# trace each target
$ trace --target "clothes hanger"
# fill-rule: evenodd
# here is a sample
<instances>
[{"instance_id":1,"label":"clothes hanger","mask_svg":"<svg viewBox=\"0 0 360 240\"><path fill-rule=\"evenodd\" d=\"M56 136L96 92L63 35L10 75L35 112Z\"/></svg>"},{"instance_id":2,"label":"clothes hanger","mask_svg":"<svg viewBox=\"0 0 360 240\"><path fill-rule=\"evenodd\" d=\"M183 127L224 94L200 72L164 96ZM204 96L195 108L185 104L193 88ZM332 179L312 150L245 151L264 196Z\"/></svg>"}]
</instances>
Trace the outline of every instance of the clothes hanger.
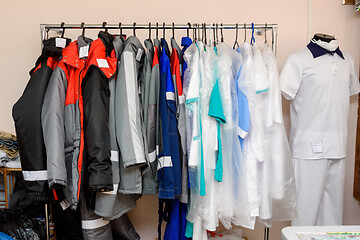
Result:
<instances>
[{"instance_id":1,"label":"clothes hanger","mask_svg":"<svg viewBox=\"0 0 360 240\"><path fill-rule=\"evenodd\" d=\"M81 35L84 39L85 35L85 23L83 22L81 23L82 35Z\"/></svg>"},{"instance_id":2,"label":"clothes hanger","mask_svg":"<svg viewBox=\"0 0 360 240\"><path fill-rule=\"evenodd\" d=\"M149 22L149 37L148 38L151 42L151 29L152 31L151 26L151 22Z\"/></svg>"},{"instance_id":3,"label":"clothes hanger","mask_svg":"<svg viewBox=\"0 0 360 240\"><path fill-rule=\"evenodd\" d=\"M218 37L218 23L216 23L216 44L220 43L219 42Z\"/></svg>"},{"instance_id":4,"label":"clothes hanger","mask_svg":"<svg viewBox=\"0 0 360 240\"><path fill-rule=\"evenodd\" d=\"M63 22L61 24L62 29L61 38L64 38L65 29L64 25L66 24Z\"/></svg>"},{"instance_id":5,"label":"clothes hanger","mask_svg":"<svg viewBox=\"0 0 360 240\"><path fill-rule=\"evenodd\" d=\"M158 39L158 21L156 24L156 39Z\"/></svg>"},{"instance_id":6,"label":"clothes hanger","mask_svg":"<svg viewBox=\"0 0 360 240\"><path fill-rule=\"evenodd\" d=\"M121 39L122 35L122 23L120 21L119 23L120 37Z\"/></svg>"},{"instance_id":7,"label":"clothes hanger","mask_svg":"<svg viewBox=\"0 0 360 240\"><path fill-rule=\"evenodd\" d=\"M133 25L133 36L137 37L136 36L136 29L135 31L136 27L136 22L134 22Z\"/></svg>"},{"instance_id":8,"label":"clothes hanger","mask_svg":"<svg viewBox=\"0 0 360 240\"><path fill-rule=\"evenodd\" d=\"M325 42L329 42L328 43L333 40L335 40L335 37L331 35L327 34L320 33L316 33L313 38L315 40L320 40Z\"/></svg>"},{"instance_id":9,"label":"clothes hanger","mask_svg":"<svg viewBox=\"0 0 360 240\"><path fill-rule=\"evenodd\" d=\"M102 23L102 28L104 28L106 33L108 33L108 29L106 27L107 23L105 22Z\"/></svg>"},{"instance_id":10,"label":"clothes hanger","mask_svg":"<svg viewBox=\"0 0 360 240\"><path fill-rule=\"evenodd\" d=\"M203 28L204 40L205 46L207 43L206 29L206 23L203 23Z\"/></svg>"},{"instance_id":11,"label":"clothes hanger","mask_svg":"<svg viewBox=\"0 0 360 240\"><path fill-rule=\"evenodd\" d=\"M244 32L245 30L244 39L244 44L246 42L247 38L247 32L246 27L246 23L244 23Z\"/></svg>"},{"instance_id":12,"label":"clothes hanger","mask_svg":"<svg viewBox=\"0 0 360 240\"><path fill-rule=\"evenodd\" d=\"M172 24L172 38L175 39L175 32L174 34L175 30L174 21Z\"/></svg>"},{"instance_id":13,"label":"clothes hanger","mask_svg":"<svg viewBox=\"0 0 360 240\"><path fill-rule=\"evenodd\" d=\"M187 29L187 37L189 37L189 31L191 28L191 23L189 22L187 23L189 27Z\"/></svg>"},{"instance_id":14,"label":"clothes hanger","mask_svg":"<svg viewBox=\"0 0 360 240\"><path fill-rule=\"evenodd\" d=\"M216 26L214 22L213 24L213 28L214 26L213 31L213 37L214 47L216 47Z\"/></svg>"},{"instance_id":15,"label":"clothes hanger","mask_svg":"<svg viewBox=\"0 0 360 240\"><path fill-rule=\"evenodd\" d=\"M200 39L200 34L201 36L200 29L200 23L197 24L198 35L199 41ZM202 37L201 40L202 41L203 41Z\"/></svg>"},{"instance_id":16,"label":"clothes hanger","mask_svg":"<svg viewBox=\"0 0 360 240\"><path fill-rule=\"evenodd\" d=\"M165 22L163 22L163 37L165 40Z\"/></svg>"},{"instance_id":17,"label":"clothes hanger","mask_svg":"<svg viewBox=\"0 0 360 240\"><path fill-rule=\"evenodd\" d=\"M252 27L251 25L252 31L251 44L252 46L255 42L254 31L254 23L252 23Z\"/></svg>"},{"instance_id":18,"label":"clothes hanger","mask_svg":"<svg viewBox=\"0 0 360 240\"><path fill-rule=\"evenodd\" d=\"M197 25L195 22L193 30L193 37L195 43L197 40L197 30L196 29Z\"/></svg>"},{"instance_id":19,"label":"clothes hanger","mask_svg":"<svg viewBox=\"0 0 360 240\"><path fill-rule=\"evenodd\" d=\"M267 23L265 23L265 39L264 43L267 44L268 43L267 40L266 29L267 31Z\"/></svg>"},{"instance_id":20,"label":"clothes hanger","mask_svg":"<svg viewBox=\"0 0 360 240\"><path fill-rule=\"evenodd\" d=\"M233 46L233 50L234 48L235 50L236 46L239 47L238 40L238 23L236 23L236 36L235 41Z\"/></svg>"},{"instance_id":21,"label":"clothes hanger","mask_svg":"<svg viewBox=\"0 0 360 240\"><path fill-rule=\"evenodd\" d=\"M221 22L221 30L220 28L221 34L221 42L224 42L223 33L223 25Z\"/></svg>"}]
</instances>

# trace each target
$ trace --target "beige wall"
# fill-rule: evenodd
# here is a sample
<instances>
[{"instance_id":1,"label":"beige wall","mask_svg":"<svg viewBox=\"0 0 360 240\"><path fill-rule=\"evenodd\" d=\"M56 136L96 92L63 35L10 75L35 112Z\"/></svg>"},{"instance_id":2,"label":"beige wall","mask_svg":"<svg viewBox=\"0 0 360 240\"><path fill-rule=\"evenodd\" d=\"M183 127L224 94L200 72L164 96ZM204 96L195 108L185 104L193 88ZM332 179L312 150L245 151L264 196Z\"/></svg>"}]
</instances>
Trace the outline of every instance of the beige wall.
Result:
<instances>
[{"instance_id":1,"label":"beige wall","mask_svg":"<svg viewBox=\"0 0 360 240\"><path fill-rule=\"evenodd\" d=\"M278 47L278 61L280 70L289 54L306 45L308 40L308 31L312 34L319 32L334 34L339 39L341 48L354 56L357 68L359 68L360 50L360 14L354 12L354 6L343 6L340 0L310 0L310 16L308 16L309 8L308 1L282 0L259 0L247 1L225 0L219 1L211 0L205 1L195 0L168 1L164 0L106 1L93 0L83 1L66 0L53 2L42 0L36 0L28 1L2 1L0 20L1 25L0 30L1 38L0 51L1 55L0 60L1 79L0 96L1 108L0 129L5 131L14 132L11 110L13 104L21 95L28 80L28 72L32 67L40 51L40 42L39 23L59 23L63 21L67 23L100 23L104 21L111 23L123 22L128 23L135 21L139 23L162 21L180 23L191 22L256 23L275 23L279 24ZM357 104L356 97L352 97L350 106L348 148L348 161L346 181L344 220L344 224L360 224L360 204L352 198L355 133ZM142 239L148 240L156 238L157 202L155 197L144 197L139 202L138 207L131 212L131 217ZM280 229L289 223L275 223L270 235L272 240L280 239ZM260 225L253 231L245 231L246 235L253 239L262 239L263 229ZM234 31L225 31L225 41L232 44L234 40ZM288 128L289 110L289 104L284 103L284 113ZM68 30L66 36L74 36L80 34L80 30ZM89 30L85 34L95 38L97 32ZM142 40L147 33L141 34L139 29L138 34ZM244 32L239 31L241 40ZM264 39L257 38L261 44ZM177 37L183 34L176 32ZM172 32L168 31L167 36Z\"/></svg>"}]
</instances>

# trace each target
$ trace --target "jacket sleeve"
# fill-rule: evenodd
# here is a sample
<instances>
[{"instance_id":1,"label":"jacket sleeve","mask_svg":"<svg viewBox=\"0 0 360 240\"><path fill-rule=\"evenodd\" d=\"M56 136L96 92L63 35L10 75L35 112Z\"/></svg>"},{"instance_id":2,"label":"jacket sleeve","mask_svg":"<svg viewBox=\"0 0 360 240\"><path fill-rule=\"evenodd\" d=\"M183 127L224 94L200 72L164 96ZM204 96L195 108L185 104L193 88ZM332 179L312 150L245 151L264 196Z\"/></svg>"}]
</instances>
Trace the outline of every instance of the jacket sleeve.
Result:
<instances>
[{"instance_id":1,"label":"jacket sleeve","mask_svg":"<svg viewBox=\"0 0 360 240\"><path fill-rule=\"evenodd\" d=\"M116 131L117 139L123 160L124 167L129 167L135 165L142 165L146 163L144 144L142 130L142 126L140 116L140 101L138 95L138 85L137 80L138 74L135 65L135 58L133 53L129 51L124 51L121 57L121 59L116 87L115 108L115 112L116 116L122 116L116 118Z\"/></svg>"},{"instance_id":2,"label":"jacket sleeve","mask_svg":"<svg viewBox=\"0 0 360 240\"><path fill-rule=\"evenodd\" d=\"M108 123L109 111L109 102L110 92L108 84L108 79L102 74L98 68L92 67L87 74L89 76L83 82L82 91L84 106L84 128L86 156L86 164L88 167L88 184L89 188L95 191L109 191L113 190L112 170L110 156L110 136Z\"/></svg>"},{"instance_id":3,"label":"jacket sleeve","mask_svg":"<svg viewBox=\"0 0 360 240\"><path fill-rule=\"evenodd\" d=\"M56 188L56 185L65 187L67 184L67 177L65 163L65 153L64 149L65 139L64 121L65 117L64 113L67 84L67 80L64 72L60 67L56 67L49 81L45 96L44 98L41 117L43 133L47 157L48 181L51 188Z\"/></svg>"}]
</instances>

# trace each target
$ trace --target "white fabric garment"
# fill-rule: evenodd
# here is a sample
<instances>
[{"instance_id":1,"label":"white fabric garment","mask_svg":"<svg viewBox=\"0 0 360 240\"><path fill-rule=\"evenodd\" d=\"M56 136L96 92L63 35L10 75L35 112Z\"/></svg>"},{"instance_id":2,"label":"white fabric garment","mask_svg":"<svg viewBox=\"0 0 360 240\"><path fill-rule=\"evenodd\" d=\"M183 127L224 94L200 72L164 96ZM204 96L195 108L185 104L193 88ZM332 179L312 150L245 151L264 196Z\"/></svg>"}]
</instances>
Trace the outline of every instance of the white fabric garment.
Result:
<instances>
[{"instance_id":1,"label":"white fabric garment","mask_svg":"<svg viewBox=\"0 0 360 240\"><path fill-rule=\"evenodd\" d=\"M283 120L279 74L275 57L269 45L265 44L262 51L262 55L267 68L267 75L269 82L269 90L267 96L267 112L265 121L266 127L266 131L269 147L269 157L268 162L264 162L263 171L263 180L261 184L262 190L259 221L265 225L270 227L273 220L278 221L283 221L292 220L295 215L296 199L294 174L290 149Z\"/></svg>"},{"instance_id":2,"label":"white fabric garment","mask_svg":"<svg viewBox=\"0 0 360 240\"><path fill-rule=\"evenodd\" d=\"M188 47L184 54L184 59L188 66L184 74L184 91L186 111L186 126L188 150L189 155L188 164L190 188L190 205L187 216L187 220L194 223L196 218L197 219L200 201L200 150L201 144L200 137L200 122L199 107L200 95L199 91L201 82L201 63L202 63L199 49L196 43L194 43Z\"/></svg>"},{"instance_id":3,"label":"white fabric garment","mask_svg":"<svg viewBox=\"0 0 360 240\"><path fill-rule=\"evenodd\" d=\"M344 196L345 165L346 161L345 159L294 159L294 167L296 183L297 201L297 217L292 222L292 226L299 226L322 225L326 226L337 225L342 225Z\"/></svg>"},{"instance_id":4,"label":"white fabric garment","mask_svg":"<svg viewBox=\"0 0 360 240\"><path fill-rule=\"evenodd\" d=\"M290 143L293 157L307 159L342 158L346 156L347 127L349 106L349 96L358 93L360 89L359 79L354 65L354 61L351 55L343 53L345 59L341 58L338 54L331 55L327 54L314 58L310 50L306 47L289 56L285 64L281 74L281 89L283 94L288 100L292 100L290 108L291 120Z\"/></svg>"},{"instance_id":5,"label":"white fabric garment","mask_svg":"<svg viewBox=\"0 0 360 240\"><path fill-rule=\"evenodd\" d=\"M203 198L201 205L199 207L199 214L201 217L203 222L202 224L205 229L215 231L217 226L219 225L218 216L219 200L217 193L220 184L215 179L215 172L217 156L217 125L216 120L208 115L209 111L210 97L217 77L216 72L217 57L214 50L211 46L205 46L206 51L203 52L203 65L202 86L200 90L201 94L201 110L202 132L202 138L204 159L206 194Z\"/></svg>"},{"instance_id":6,"label":"white fabric garment","mask_svg":"<svg viewBox=\"0 0 360 240\"><path fill-rule=\"evenodd\" d=\"M218 46L218 54L219 58L218 62L219 80L219 86L224 113L226 119L226 123L221 125L221 134L223 150L223 179L219 193L221 196L221 208L219 211L219 218L224 227L228 229L231 228L231 224L234 220L234 212L240 205L236 196L238 192L238 184L237 180L241 174L239 163L239 158L241 158L240 143L238 140L237 126L238 122L238 107L237 94L235 84L235 79L239 72L243 60L241 55L224 43L220 43ZM246 212L248 206L244 205L244 211Z\"/></svg>"}]
</instances>

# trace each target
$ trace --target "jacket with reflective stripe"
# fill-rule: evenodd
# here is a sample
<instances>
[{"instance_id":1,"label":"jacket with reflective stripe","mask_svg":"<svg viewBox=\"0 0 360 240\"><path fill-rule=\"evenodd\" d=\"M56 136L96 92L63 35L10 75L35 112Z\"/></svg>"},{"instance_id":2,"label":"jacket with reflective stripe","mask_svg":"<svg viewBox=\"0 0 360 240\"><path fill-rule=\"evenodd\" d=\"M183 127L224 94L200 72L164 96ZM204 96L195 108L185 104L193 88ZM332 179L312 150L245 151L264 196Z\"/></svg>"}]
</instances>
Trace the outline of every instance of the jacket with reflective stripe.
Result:
<instances>
[{"instance_id":1,"label":"jacket with reflective stripe","mask_svg":"<svg viewBox=\"0 0 360 240\"><path fill-rule=\"evenodd\" d=\"M141 101L139 93L139 85L142 69L144 62L144 49L137 37L131 35L125 42L123 51L121 55L120 64L118 71L116 86L115 106L115 110L116 120L116 136L121 155L120 162L120 182L118 191L127 194L142 194L142 184L141 167L147 163L147 151L145 148L142 119L141 106Z\"/></svg>"},{"instance_id":2,"label":"jacket with reflective stripe","mask_svg":"<svg viewBox=\"0 0 360 240\"><path fill-rule=\"evenodd\" d=\"M52 74L44 100L42 114L42 124L47 156L48 176L49 186L56 189L64 188L65 197L75 209L79 200L81 187L84 180L84 131L83 122L84 118L82 90L82 82L85 76L89 77L93 74L97 74L99 71L92 71L88 73L89 68L94 66L103 73L100 75L108 78L113 75L116 69L116 59L106 58L106 52L105 47L101 39L91 42L91 40L80 36L77 41L70 43L68 47L63 50L62 58ZM88 59L79 59L79 48L89 46ZM104 68L97 66L100 63L95 59L104 59L109 66ZM94 155L90 154L91 162L94 161L95 151ZM88 150L92 148L96 148L96 145L88 146ZM105 187L109 190L112 189L112 182L110 182L111 188ZM107 167L106 171L112 169ZM91 179L91 175L93 171L88 178ZM103 171L100 167L98 170Z\"/></svg>"},{"instance_id":3,"label":"jacket with reflective stripe","mask_svg":"<svg viewBox=\"0 0 360 240\"><path fill-rule=\"evenodd\" d=\"M162 142L162 147L159 155L158 166L159 194L159 198L172 199L181 195L181 174L179 140L176 119L176 112L175 91L170 71L169 50L165 39L161 39L162 52L160 58L160 94L159 105L161 126Z\"/></svg>"},{"instance_id":4,"label":"jacket with reflective stripe","mask_svg":"<svg viewBox=\"0 0 360 240\"><path fill-rule=\"evenodd\" d=\"M100 192L96 194L95 211L96 214L110 220L116 219L136 206L136 201L141 195L125 194L118 192L118 190L120 179L120 167L124 172L124 168L120 165L120 156L116 138L116 117L122 117L121 115L117 116L115 114L115 106L116 86L116 82L115 75L109 79L110 100L109 107L109 131L111 155L112 169L113 180L114 190L110 192ZM114 47L117 59L120 59L121 54L123 50L124 41L125 40L119 37L116 37L113 42ZM118 60L118 66L120 66L120 62Z\"/></svg>"},{"instance_id":5,"label":"jacket with reflective stripe","mask_svg":"<svg viewBox=\"0 0 360 240\"><path fill-rule=\"evenodd\" d=\"M62 48L56 46L56 39L53 38L43 41L44 46L41 55L38 59L35 66L30 72L30 79L22 95L14 105L12 113L15 123L15 127L18 141L20 158L25 182L26 191L30 200L43 201L48 200L47 166L46 159L46 153L41 125L41 113L44 96L49 82L50 77L55 67L62 52ZM65 41L69 44L70 38Z\"/></svg>"}]
</instances>

